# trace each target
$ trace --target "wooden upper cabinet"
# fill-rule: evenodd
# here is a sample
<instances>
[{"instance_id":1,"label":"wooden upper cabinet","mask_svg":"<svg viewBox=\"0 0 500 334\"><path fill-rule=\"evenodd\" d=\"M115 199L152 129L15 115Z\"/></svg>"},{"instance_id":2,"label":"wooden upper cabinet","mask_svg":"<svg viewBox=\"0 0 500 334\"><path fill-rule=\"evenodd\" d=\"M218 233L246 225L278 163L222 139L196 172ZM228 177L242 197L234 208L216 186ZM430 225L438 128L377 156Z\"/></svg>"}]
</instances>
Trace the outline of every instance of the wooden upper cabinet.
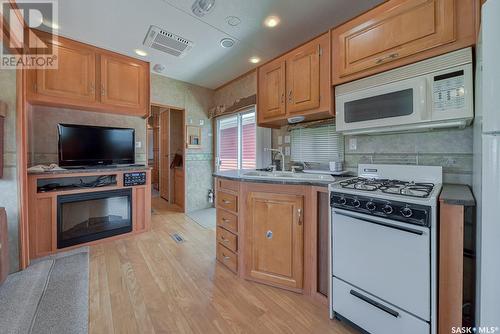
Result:
<instances>
[{"instance_id":1,"label":"wooden upper cabinet","mask_svg":"<svg viewBox=\"0 0 500 334\"><path fill-rule=\"evenodd\" d=\"M284 58L279 58L259 68L258 77L258 116L260 122L285 116L286 112L285 97L285 74L286 64Z\"/></svg>"},{"instance_id":2,"label":"wooden upper cabinet","mask_svg":"<svg viewBox=\"0 0 500 334\"><path fill-rule=\"evenodd\" d=\"M149 63L124 56L65 38L59 36L55 41L46 34L39 32L42 42L53 44L57 52L58 62L56 69L37 69L28 71L28 103L95 111L145 117L149 114L150 83L149 78Z\"/></svg>"},{"instance_id":3,"label":"wooden upper cabinet","mask_svg":"<svg viewBox=\"0 0 500 334\"><path fill-rule=\"evenodd\" d=\"M258 105L257 109L259 124L261 126L279 127L287 124L288 117L299 116L304 116L306 120L317 120L334 116L332 104L332 94L330 76L330 65L331 57L330 34L326 33L270 62L261 66L258 71Z\"/></svg>"},{"instance_id":4,"label":"wooden upper cabinet","mask_svg":"<svg viewBox=\"0 0 500 334\"><path fill-rule=\"evenodd\" d=\"M139 111L147 107L147 101L146 94L150 91L147 89L148 81L148 67L143 64L133 61L128 58L115 55L102 54L100 63L101 93L101 103L117 106L121 106L135 109Z\"/></svg>"},{"instance_id":5,"label":"wooden upper cabinet","mask_svg":"<svg viewBox=\"0 0 500 334\"><path fill-rule=\"evenodd\" d=\"M320 103L320 61L321 45L317 42L313 42L305 45L294 51L288 56L286 64L287 72L286 80L287 96L287 112L291 114L315 109L319 107Z\"/></svg>"},{"instance_id":6,"label":"wooden upper cabinet","mask_svg":"<svg viewBox=\"0 0 500 334\"><path fill-rule=\"evenodd\" d=\"M60 98L65 98L80 101L94 102L95 98L95 92L96 68L95 66L96 54L93 48L89 47L64 39L54 43L47 41L43 41L52 45L56 49L58 60L58 68L47 70L37 69L35 75L36 77L33 89L36 94Z\"/></svg>"},{"instance_id":7,"label":"wooden upper cabinet","mask_svg":"<svg viewBox=\"0 0 500 334\"><path fill-rule=\"evenodd\" d=\"M367 76L458 49L469 46L475 43L479 17L479 0L390 0L375 8L332 30L332 85Z\"/></svg>"},{"instance_id":8,"label":"wooden upper cabinet","mask_svg":"<svg viewBox=\"0 0 500 334\"><path fill-rule=\"evenodd\" d=\"M299 291L303 286L303 223L304 219L303 208L303 196L297 195L266 193L262 192L251 192L248 196L248 212L245 224L245 261L247 278L272 285Z\"/></svg>"}]
</instances>

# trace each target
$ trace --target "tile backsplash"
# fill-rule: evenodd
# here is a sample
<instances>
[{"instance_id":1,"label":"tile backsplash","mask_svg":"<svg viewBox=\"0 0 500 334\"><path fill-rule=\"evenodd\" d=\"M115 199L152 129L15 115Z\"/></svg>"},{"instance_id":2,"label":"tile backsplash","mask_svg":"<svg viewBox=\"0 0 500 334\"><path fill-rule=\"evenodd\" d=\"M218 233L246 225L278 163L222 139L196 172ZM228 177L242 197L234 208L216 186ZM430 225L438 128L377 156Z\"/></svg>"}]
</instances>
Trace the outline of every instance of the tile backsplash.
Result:
<instances>
[{"instance_id":1,"label":"tile backsplash","mask_svg":"<svg viewBox=\"0 0 500 334\"><path fill-rule=\"evenodd\" d=\"M462 129L453 129L425 132L351 136L345 136L345 167L351 171L356 171L358 163L402 164L442 166L444 182L455 183L472 184L472 127ZM354 138L356 142L356 149L352 149L350 142Z\"/></svg>"},{"instance_id":2,"label":"tile backsplash","mask_svg":"<svg viewBox=\"0 0 500 334\"><path fill-rule=\"evenodd\" d=\"M388 134L368 135L345 136L345 169L356 173L358 163L398 164L425 165L442 166L444 182L451 183L472 184L472 128L468 127L464 129L452 129L431 131ZM290 134L285 127L273 130L272 147L286 146L278 144L278 136ZM292 163L289 157L285 157L288 169ZM356 144L354 149L350 144L354 138ZM325 165L320 167L327 168Z\"/></svg>"}]
</instances>

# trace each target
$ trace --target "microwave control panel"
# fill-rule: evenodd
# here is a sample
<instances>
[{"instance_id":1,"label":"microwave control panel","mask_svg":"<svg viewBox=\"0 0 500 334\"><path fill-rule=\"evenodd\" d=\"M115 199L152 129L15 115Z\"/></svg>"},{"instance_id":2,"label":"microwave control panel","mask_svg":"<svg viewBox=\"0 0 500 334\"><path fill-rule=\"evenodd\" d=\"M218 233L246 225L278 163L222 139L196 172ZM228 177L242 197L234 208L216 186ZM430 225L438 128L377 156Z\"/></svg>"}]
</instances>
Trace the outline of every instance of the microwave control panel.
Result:
<instances>
[{"instance_id":1,"label":"microwave control panel","mask_svg":"<svg viewBox=\"0 0 500 334\"><path fill-rule=\"evenodd\" d=\"M123 183L125 187L143 185L147 184L146 183L146 172L131 172L129 173L124 173L123 176Z\"/></svg>"},{"instance_id":2,"label":"microwave control panel","mask_svg":"<svg viewBox=\"0 0 500 334\"><path fill-rule=\"evenodd\" d=\"M465 108L465 93L466 95L465 86L465 79L464 70L453 72L435 76L433 82L433 110L444 112L454 110L459 110Z\"/></svg>"}]
</instances>

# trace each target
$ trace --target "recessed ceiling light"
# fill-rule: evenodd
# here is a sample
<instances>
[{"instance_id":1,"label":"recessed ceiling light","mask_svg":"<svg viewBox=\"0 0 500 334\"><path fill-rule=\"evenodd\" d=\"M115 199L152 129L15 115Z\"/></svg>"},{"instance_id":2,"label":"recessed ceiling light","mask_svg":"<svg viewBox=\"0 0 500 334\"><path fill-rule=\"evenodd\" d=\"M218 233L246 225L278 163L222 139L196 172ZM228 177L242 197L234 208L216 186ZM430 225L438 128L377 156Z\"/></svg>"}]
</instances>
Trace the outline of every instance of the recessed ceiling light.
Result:
<instances>
[{"instance_id":1,"label":"recessed ceiling light","mask_svg":"<svg viewBox=\"0 0 500 334\"><path fill-rule=\"evenodd\" d=\"M256 64L260 62L262 60L259 57L255 56L254 56L250 58L249 61L254 64Z\"/></svg>"},{"instance_id":2,"label":"recessed ceiling light","mask_svg":"<svg viewBox=\"0 0 500 334\"><path fill-rule=\"evenodd\" d=\"M265 26L272 28L277 26L280 22L280 18L276 16L268 16L264 21Z\"/></svg>"},{"instance_id":3,"label":"recessed ceiling light","mask_svg":"<svg viewBox=\"0 0 500 334\"><path fill-rule=\"evenodd\" d=\"M241 19L239 17L233 16L227 16L226 19L226 23L231 26L236 26L240 24L241 23Z\"/></svg>"},{"instance_id":4,"label":"recessed ceiling light","mask_svg":"<svg viewBox=\"0 0 500 334\"><path fill-rule=\"evenodd\" d=\"M138 55L142 57L144 57L148 55L147 52L144 51L140 49L135 49L134 52Z\"/></svg>"},{"instance_id":5,"label":"recessed ceiling light","mask_svg":"<svg viewBox=\"0 0 500 334\"><path fill-rule=\"evenodd\" d=\"M230 47L234 46L235 41L233 39L229 38L224 38L220 41L220 45L224 48L232 48Z\"/></svg>"}]
</instances>

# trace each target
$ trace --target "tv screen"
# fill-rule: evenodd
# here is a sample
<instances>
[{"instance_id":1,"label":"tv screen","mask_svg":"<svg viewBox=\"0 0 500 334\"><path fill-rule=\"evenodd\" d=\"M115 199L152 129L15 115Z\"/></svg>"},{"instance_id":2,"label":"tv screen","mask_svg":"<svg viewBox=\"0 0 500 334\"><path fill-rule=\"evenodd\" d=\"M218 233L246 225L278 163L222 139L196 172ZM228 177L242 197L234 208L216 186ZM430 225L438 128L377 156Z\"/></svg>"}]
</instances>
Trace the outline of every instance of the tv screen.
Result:
<instances>
[{"instance_id":1,"label":"tv screen","mask_svg":"<svg viewBox=\"0 0 500 334\"><path fill-rule=\"evenodd\" d=\"M59 165L67 167L92 166L102 165L125 164L133 164L135 161L135 129L78 125L66 124L58 124L59 144Z\"/></svg>"}]
</instances>

